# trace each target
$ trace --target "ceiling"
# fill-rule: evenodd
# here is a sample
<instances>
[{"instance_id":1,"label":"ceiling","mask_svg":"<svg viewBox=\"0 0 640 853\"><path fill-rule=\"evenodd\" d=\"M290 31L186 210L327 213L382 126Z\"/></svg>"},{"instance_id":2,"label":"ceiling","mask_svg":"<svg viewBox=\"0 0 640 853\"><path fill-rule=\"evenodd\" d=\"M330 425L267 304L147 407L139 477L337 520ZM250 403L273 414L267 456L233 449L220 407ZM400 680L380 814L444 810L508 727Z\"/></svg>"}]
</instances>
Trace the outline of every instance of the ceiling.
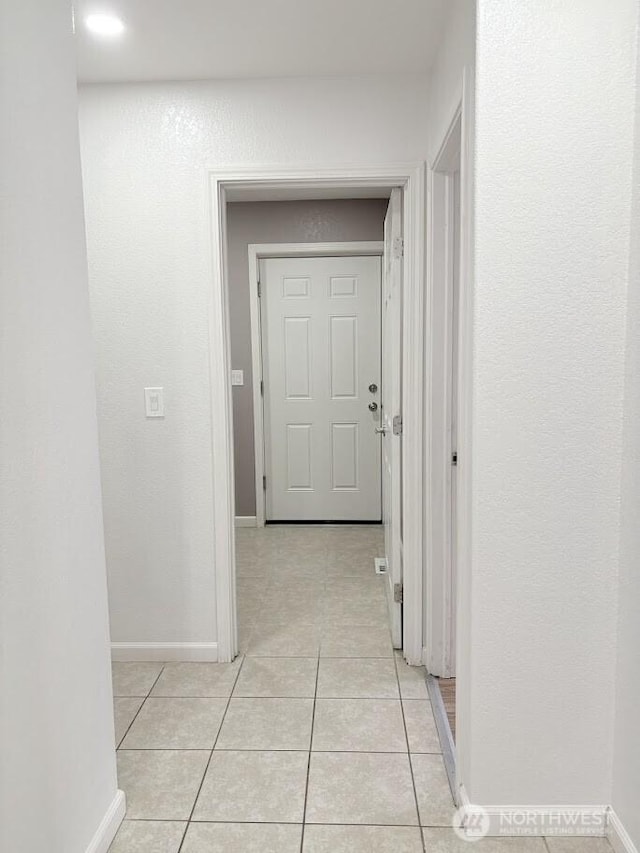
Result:
<instances>
[{"instance_id":1,"label":"ceiling","mask_svg":"<svg viewBox=\"0 0 640 853\"><path fill-rule=\"evenodd\" d=\"M75 0L75 13L80 82L120 82L234 78L318 76L428 72L440 34L447 0ZM99 38L87 32L83 19L91 13L114 14L122 19L127 29L121 37Z\"/></svg>"}]
</instances>

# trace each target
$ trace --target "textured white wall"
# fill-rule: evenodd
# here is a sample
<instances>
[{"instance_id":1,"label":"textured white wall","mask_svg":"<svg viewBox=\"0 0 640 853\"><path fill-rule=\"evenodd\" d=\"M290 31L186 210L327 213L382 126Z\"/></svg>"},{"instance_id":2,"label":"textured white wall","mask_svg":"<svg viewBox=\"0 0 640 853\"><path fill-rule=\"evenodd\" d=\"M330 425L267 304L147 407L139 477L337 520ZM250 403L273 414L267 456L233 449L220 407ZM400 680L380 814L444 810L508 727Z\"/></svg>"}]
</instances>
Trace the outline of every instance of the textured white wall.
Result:
<instances>
[{"instance_id":1,"label":"textured white wall","mask_svg":"<svg viewBox=\"0 0 640 853\"><path fill-rule=\"evenodd\" d=\"M626 278L627 274L636 0L591 0L578 4L547 0L480 0L478 7L473 439L473 534L470 713L470 751L466 782L471 798L481 803L593 803L610 802L622 417Z\"/></svg>"},{"instance_id":2,"label":"textured white wall","mask_svg":"<svg viewBox=\"0 0 640 853\"><path fill-rule=\"evenodd\" d=\"M207 305L210 286L206 167L233 165L395 162L422 159L425 138L424 81L420 78L305 79L92 87L81 89L81 133L87 219L92 311L96 341L98 400L112 637L117 642L211 642L216 640L213 563ZM146 421L144 417L142 389L148 385L165 386L166 419Z\"/></svg>"},{"instance_id":3,"label":"textured white wall","mask_svg":"<svg viewBox=\"0 0 640 853\"><path fill-rule=\"evenodd\" d=\"M613 775L613 806L636 845L640 849L640 811L638 807L638 793L640 789L640 739L638 735L638 710L640 702L640 526L638 522L640 511L640 63L636 55L636 111L635 156L633 179L633 197L627 314L624 440L623 444L622 495L617 682L616 687L615 748Z\"/></svg>"},{"instance_id":4,"label":"textured white wall","mask_svg":"<svg viewBox=\"0 0 640 853\"><path fill-rule=\"evenodd\" d=\"M74 45L68 1L2 3L0 35L0 177L2 204L0 267L0 411L0 724L0 849L9 853L84 853L117 794L97 433L78 140Z\"/></svg>"}]
</instances>

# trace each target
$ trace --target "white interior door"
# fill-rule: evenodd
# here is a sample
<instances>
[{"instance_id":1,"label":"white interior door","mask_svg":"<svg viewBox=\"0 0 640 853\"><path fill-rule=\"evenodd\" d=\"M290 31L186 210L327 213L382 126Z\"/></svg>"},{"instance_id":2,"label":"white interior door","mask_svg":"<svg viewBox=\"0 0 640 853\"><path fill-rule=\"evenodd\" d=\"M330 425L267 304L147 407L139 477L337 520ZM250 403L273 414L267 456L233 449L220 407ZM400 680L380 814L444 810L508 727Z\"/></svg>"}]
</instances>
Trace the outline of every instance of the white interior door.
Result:
<instances>
[{"instance_id":1,"label":"white interior door","mask_svg":"<svg viewBox=\"0 0 640 853\"><path fill-rule=\"evenodd\" d=\"M267 258L260 262L265 443L266 519L273 521L381 521L381 440L375 429L380 424L381 344L381 257L358 257Z\"/></svg>"},{"instance_id":2,"label":"white interior door","mask_svg":"<svg viewBox=\"0 0 640 853\"><path fill-rule=\"evenodd\" d=\"M394 418L400 420L402 408L401 386L402 372L402 269L403 261L402 192L395 188L391 195L384 226L382 333L383 348L382 359L383 366L382 389L382 426L384 430L382 445L383 468L383 518L385 534L385 550L389 583L387 589L393 644L397 649L402 646L402 607L397 591L402 589L402 442L401 425L397 420L394 428Z\"/></svg>"}]
</instances>

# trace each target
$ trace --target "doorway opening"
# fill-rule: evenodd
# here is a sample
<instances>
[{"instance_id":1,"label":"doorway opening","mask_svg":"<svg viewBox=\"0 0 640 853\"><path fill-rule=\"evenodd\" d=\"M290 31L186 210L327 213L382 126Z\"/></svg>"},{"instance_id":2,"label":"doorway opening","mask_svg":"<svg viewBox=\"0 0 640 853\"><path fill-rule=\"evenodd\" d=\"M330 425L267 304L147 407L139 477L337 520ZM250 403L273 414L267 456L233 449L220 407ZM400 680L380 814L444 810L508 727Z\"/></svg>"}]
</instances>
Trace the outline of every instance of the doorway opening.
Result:
<instances>
[{"instance_id":1,"label":"doorway opening","mask_svg":"<svg viewBox=\"0 0 640 853\"><path fill-rule=\"evenodd\" d=\"M381 313L383 234L388 198L231 202L227 208L227 238L236 263L249 263L245 281L237 282L232 260L228 270L235 284L248 285L251 323L251 377L254 433L255 529L246 529L252 520L244 517L236 533L236 575L239 651L251 658L302 656L331 658L339 648L344 656L388 656L392 651L385 598L385 578L375 572L375 564L386 564L382 523L381 411L384 404L381 383ZM238 258L237 243L250 239L335 236L347 238L355 234L372 239L355 241L283 243L249 243L243 247L246 258ZM247 505L244 485L236 468L236 509ZM243 334L239 316L231 324L231 341ZM242 439L234 420L234 451ZM234 395L234 412L241 407Z\"/></svg>"},{"instance_id":2,"label":"doorway opening","mask_svg":"<svg viewBox=\"0 0 640 853\"><path fill-rule=\"evenodd\" d=\"M394 592L402 577L400 462L401 458L401 386L402 228L402 192L394 188L382 198L244 202L230 202L227 207L228 273L234 287L247 291L251 324L251 362L248 379L252 392L253 412L247 412L240 398L247 308L231 316L231 347L239 363L233 363L234 442L236 497L236 576L239 650L251 655L291 648L317 649L319 639L332 649L336 619L354 628L352 640L359 650L390 649L389 633L396 648L402 645L402 605ZM247 495L242 469L249 466L239 451L244 443L245 419L253 417L254 495ZM312 237L365 235L369 240L301 243L251 243L248 239L307 237L309 221L314 222ZM298 608L284 604L283 596L295 599L294 590L306 602ZM252 497L256 519L241 513ZM263 529L278 524L279 531Z\"/></svg>"},{"instance_id":3,"label":"doorway opening","mask_svg":"<svg viewBox=\"0 0 640 853\"><path fill-rule=\"evenodd\" d=\"M213 224L213 301L211 315L211 369L216 423L226 422L226 428L213 433L213 453L216 518L218 655L220 661L233 659L239 650L237 625L235 553L235 507L232 457L233 437L231 371L238 369L232 362L229 314L229 284L228 205L236 202L331 198L391 198L398 223L387 228L388 254L382 254L402 286L402 300L396 308L403 348L398 347L402 388L396 392L401 408L385 412L369 385L384 386L383 376L367 383L367 405L377 403L380 420L369 424L372 433L404 446L389 465L399 460L400 470L395 470L393 487L403 506L403 513L398 512L393 528L398 532L401 519L413 514L416 524L404 526L411 533L394 546L400 558L389 567L396 572L389 583L394 642L410 663L422 664L420 571L422 499L422 357L423 241L421 235L423 192L423 168L419 166L365 170L337 170L330 174L261 172L211 176L211 201ZM305 349L303 327L310 328L309 313L298 314L285 332L282 324L285 318L277 303L282 301L282 280L288 277L292 302L293 292L304 293L311 276L278 268L274 273L280 294L267 308L267 323L271 312L276 311L271 337L276 337L275 360L282 366L282 349L298 346L291 381L302 398L304 371L299 368ZM280 441L281 477L290 465L292 478L301 480L309 429L280 414L280 425L294 426L292 448L283 453ZM358 430L352 417L336 431L336 454L345 461L341 475L346 490L354 468L347 453ZM336 319L337 344L345 364L348 360L350 326L353 339L354 313L337 312ZM334 376L344 392L347 371L338 366ZM337 290L347 288L349 275L335 275ZM289 517L291 502L281 520L305 521ZM407 602L401 615L403 585ZM307 542L322 535L316 530ZM351 255L353 261L368 255ZM377 415L367 408L366 417ZM384 298L378 309L384 314ZM411 568L402 574L402 564ZM265 500L265 510L273 511ZM252 524L244 518L239 524ZM294 260L305 259L304 253ZM279 342L276 327L281 330Z\"/></svg>"}]
</instances>

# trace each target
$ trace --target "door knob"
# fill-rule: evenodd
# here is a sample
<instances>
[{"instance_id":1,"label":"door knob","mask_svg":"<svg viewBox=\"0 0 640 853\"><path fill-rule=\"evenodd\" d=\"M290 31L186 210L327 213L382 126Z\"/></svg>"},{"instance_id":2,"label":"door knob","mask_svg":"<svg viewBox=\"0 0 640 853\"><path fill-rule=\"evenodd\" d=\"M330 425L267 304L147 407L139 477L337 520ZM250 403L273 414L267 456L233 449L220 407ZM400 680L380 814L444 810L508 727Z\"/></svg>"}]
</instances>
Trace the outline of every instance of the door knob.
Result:
<instances>
[{"instance_id":1,"label":"door knob","mask_svg":"<svg viewBox=\"0 0 640 853\"><path fill-rule=\"evenodd\" d=\"M368 408L371 412L375 412L378 408L378 404L376 402L372 402L368 404Z\"/></svg>"},{"instance_id":2,"label":"door knob","mask_svg":"<svg viewBox=\"0 0 640 853\"><path fill-rule=\"evenodd\" d=\"M376 434L379 434L384 435L388 432L386 427L375 427L374 430Z\"/></svg>"},{"instance_id":3,"label":"door knob","mask_svg":"<svg viewBox=\"0 0 640 853\"><path fill-rule=\"evenodd\" d=\"M371 383L368 388L369 391L373 394L375 394L377 392L378 388L377 384L373 383Z\"/></svg>"}]
</instances>

